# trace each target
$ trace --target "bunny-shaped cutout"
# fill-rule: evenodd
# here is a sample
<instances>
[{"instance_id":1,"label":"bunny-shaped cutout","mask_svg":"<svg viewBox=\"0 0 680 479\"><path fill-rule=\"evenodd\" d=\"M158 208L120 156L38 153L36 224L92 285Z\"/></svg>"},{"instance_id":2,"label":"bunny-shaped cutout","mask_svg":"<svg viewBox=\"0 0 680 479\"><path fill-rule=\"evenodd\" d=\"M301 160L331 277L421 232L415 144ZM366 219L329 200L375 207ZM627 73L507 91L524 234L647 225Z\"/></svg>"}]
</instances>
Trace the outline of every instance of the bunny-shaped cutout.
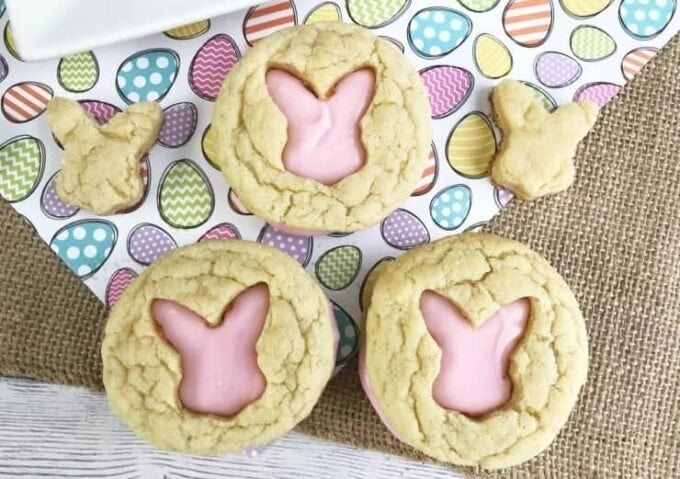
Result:
<instances>
[{"instance_id":1,"label":"bunny-shaped cutout","mask_svg":"<svg viewBox=\"0 0 680 479\"><path fill-rule=\"evenodd\" d=\"M107 123L100 126L77 102L61 98L55 98L48 104L47 119L54 134L64 148L64 158L62 170L58 176L56 189L59 196L64 202L90 211L102 216L123 211L136 205L142 198L145 186L140 172L141 168L140 161L156 141L163 119L162 108L156 103L137 103L115 116Z\"/></svg>"},{"instance_id":2,"label":"bunny-shaped cutout","mask_svg":"<svg viewBox=\"0 0 680 479\"><path fill-rule=\"evenodd\" d=\"M295 175L311 179L326 185L333 185L362 168L365 162L365 152L361 142L359 123L369 106L374 94L375 76L371 69L363 69L350 73L338 82L330 98L317 98L312 91L306 88L302 81L284 70L273 69L266 74L266 83L271 97L288 121L288 140L283 152L283 164L286 170Z\"/></svg>"},{"instance_id":3,"label":"bunny-shaped cutout","mask_svg":"<svg viewBox=\"0 0 680 479\"><path fill-rule=\"evenodd\" d=\"M492 103L497 123L504 134L500 149L491 167L491 174L495 183L510 190L521 198L528 200L565 190L572 184L575 176L574 158L578 144L586 135L597 120L598 108L596 104L589 101L563 105L550 114L538 99L532 88L514 80L504 80L492 92Z\"/></svg>"},{"instance_id":4,"label":"bunny-shaped cutout","mask_svg":"<svg viewBox=\"0 0 680 479\"><path fill-rule=\"evenodd\" d=\"M509 357L524 331L530 314L530 304L528 299L519 299L502 307L479 327L475 328L470 321L465 318L450 300L432 291L426 291L421 295L420 307L427 329L442 351L440 370L433 386L433 398L443 408L457 411L470 416L480 416L501 407L509 400L512 392L512 385L507 373Z\"/></svg>"},{"instance_id":5,"label":"bunny-shaped cutout","mask_svg":"<svg viewBox=\"0 0 680 479\"><path fill-rule=\"evenodd\" d=\"M208 414L230 417L239 413L242 409L262 395L266 387L266 380L257 363L256 345L264 326L269 308L269 290L265 284L261 283L250 287L233 299L223 315L222 322L213 328L197 314L184 306L168 300L154 300L152 304L152 316L161 329L163 336L180 353L183 376L179 389L179 397L184 407L197 413Z\"/></svg>"}]
</instances>

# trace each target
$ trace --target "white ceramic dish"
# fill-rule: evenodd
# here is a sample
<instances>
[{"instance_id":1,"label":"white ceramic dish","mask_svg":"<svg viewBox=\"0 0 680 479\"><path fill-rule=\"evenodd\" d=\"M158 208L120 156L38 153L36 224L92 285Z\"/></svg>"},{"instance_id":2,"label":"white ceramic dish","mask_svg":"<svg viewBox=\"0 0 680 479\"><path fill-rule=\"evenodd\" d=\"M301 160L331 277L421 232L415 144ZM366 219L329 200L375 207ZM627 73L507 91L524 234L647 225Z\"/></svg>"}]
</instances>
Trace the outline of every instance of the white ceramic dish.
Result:
<instances>
[{"instance_id":1,"label":"white ceramic dish","mask_svg":"<svg viewBox=\"0 0 680 479\"><path fill-rule=\"evenodd\" d=\"M17 48L22 57L27 60L41 60L53 58L163 31L175 27L249 7L260 2L256 0L60 0L5 0Z\"/></svg>"}]
</instances>

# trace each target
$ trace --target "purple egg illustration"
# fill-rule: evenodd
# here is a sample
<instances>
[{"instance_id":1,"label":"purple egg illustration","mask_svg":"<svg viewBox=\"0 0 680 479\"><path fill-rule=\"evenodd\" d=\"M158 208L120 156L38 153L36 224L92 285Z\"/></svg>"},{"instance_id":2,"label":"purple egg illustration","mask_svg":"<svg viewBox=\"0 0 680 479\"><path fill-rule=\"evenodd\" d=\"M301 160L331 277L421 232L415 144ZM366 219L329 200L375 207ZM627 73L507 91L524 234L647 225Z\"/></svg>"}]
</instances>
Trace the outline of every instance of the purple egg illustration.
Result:
<instances>
[{"instance_id":1,"label":"purple egg illustration","mask_svg":"<svg viewBox=\"0 0 680 479\"><path fill-rule=\"evenodd\" d=\"M384 219L381 225L381 233L386 243L394 248L402 250L407 250L426 243L430 241L430 235L427 229L421 220L411 212L404 209L398 209Z\"/></svg>"},{"instance_id":2,"label":"purple egg illustration","mask_svg":"<svg viewBox=\"0 0 680 479\"><path fill-rule=\"evenodd\" d=\"M41 195L41 207L43 212L48 216L55 219L62 219L69 218L76 214L79 210L79 208L63 202L56 192L56 182L59 172L57 172L49 179Z\"/></svg>"},{"instance_id":3,"label":"purple egg illustration","mask_svg":"<svg viewBox=\"0 0 680 479\"><path fill-rule=\"evenodd\" d=\"M425 86L429 94L433 120L445 117L453 113L464 104L473 89L474 79L471 73L465 69L454 66L444 65L439 65L426 68L420 72L421 79Z\"/></svg>"},{"instance_id":4,"label":"purple egg illustration","mask_svg":"<svg viewBox=\"0 0 680 479\"><path fill-rule=\"evenodd\" d=\"M4 57L0 56L0 82L2 82L7 76L9 72L9 68L7 63Z\"/></svg>"},{"instance_id":5,"label":"purple egg illustration","mask_svg":"<svg viewBox=\"0 0 680 479\"><path fill-rule=\"evenodd\" d=\"M148 223L142 223L133 228L128 237L127 244L128 252L131 258L142 265L149 265L165 254L177 248L177 244L170 234L158 226Z\"/></svg>"},{"instance_id":6,"label":"purple egg illustration","mask_svg":"<svg viewBox=\"0 0 680 479\"><path fill-rule=\"evenodd\" d=\"M537 57L534 66L535 73L537 78L544 86L552 88L560 88L568 86L577 80L580 76L582 72L582 67L577 61L565 54L556 52L544 52Z\"/></svg>"},{"instance_id":7,"label":"purple egg illustration","mask_svg":"<svg viewBox=\"0 0 680 479\"><path fill-rule=\"evenodd\" d=\"M185 102L169 106L164 111L164 121L161 129L159 133L158 143L169 148L177 148L186 144L192 137L196 129L198 118L198 111L195 105L189 102Z\"/></svg>"},{"instance_id":8,"label":"purple egg illustration","mask_svg":"<svg viewBox=\"0 0 680 479\"><path fill-rule=\"evenodd\" d=\"M621 86L615 84L604 82L596 82L584 85L576 91L574 98L574 101L579 102L589 100L594 102L601 108L605 106L612 98L618 94L621 89Z\"/></svg>"},{"instance_id":9,"label":"purple egg illustration","mask_svg":"<svg viewBox=\"0 0 680 479\"><path fill-rule=\"evenodd\" d=\"M264 244L275 247L292 257L304 266L308 264L312 254L313 248L313 238L309 236L292 234L282 231L271 225L266 225L262 230L258 238L258 242Z\"/></svg>"},{"instance_id":10,"label":"purple egg illustration","mask_svg":"<svg viewBox=\"0 0 680 479\"><path fill-rule=\"evenodd\" d=\"M502 209L515 197L509 190L502 188L496 187L494 190L494 196L497 206Z\"/></svg>"}]
</instances>

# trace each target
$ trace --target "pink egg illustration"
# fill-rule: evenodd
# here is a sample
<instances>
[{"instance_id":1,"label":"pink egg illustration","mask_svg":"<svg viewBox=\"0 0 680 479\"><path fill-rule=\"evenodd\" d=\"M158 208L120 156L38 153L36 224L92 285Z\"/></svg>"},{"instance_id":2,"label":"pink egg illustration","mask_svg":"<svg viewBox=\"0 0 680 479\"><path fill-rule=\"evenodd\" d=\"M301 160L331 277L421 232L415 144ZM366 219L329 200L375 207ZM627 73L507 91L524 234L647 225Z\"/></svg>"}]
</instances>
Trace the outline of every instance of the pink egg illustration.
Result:
<instances>
[{"instance_id":1,"label":"pink egg illustration","mask_svg":"<svg viewBox=\"0 0 680 479\"><path fill-rule=\"evenodd\" d=\"M438 65L421 70L420 75L429 95L433 119L439 119L450 115L463 105L469 96L473 88L474 80L472 74L468 71L460 67L445 65Z\"/></svg>"},{"instance_id":2,"label":"pink egg illustration","mask_svg":"<svg viewBox=\"0 0 680 479\"><path fill-rule=\"evenodd\" d=\"M420 196L430 191L436 182L438 174L438 159L436 149L434 143L433 143L429 154L427 164L415 189L411 196Z\"/></svg>"},{"instance_id":3,"label":"pink egg illustration","mask_svg":"<svg viewBox=\"0 0 680 479\"><path fill-rule=\"evenodd\" d=\"M250 9L246 14L243 26L243 33L248 44L252 46L256 42L280 29L296 25L297 21L297 16L294 4L292 0L272 0L261 4Z\"/></svg>"},{"instance_id":4,"label":"pink egg illustration","mask_svg":"<svg viewBox=\"0 0 680 479\"><path fill-rule=\"evenodd\" d=\"M621 86L606 82L597 82L584 85L578 89L574 96L574 101L579 102L589 100L595 102L600 108L604 107L607 103L617 95L621 89Z\"/></svg>"},{"instance_id":5,"label":"pink egg illustration","mask_svg":"<svg viewBox=\"0 0 680 479\"><path fill-rule=\"evenodd\" d=\"M218 34L207 41L197 52L192 61L189 74L189 83L192 90L200 97L208 101L215 101L218 95L224 80L241 56L239 49L232 38L225 34Z\"/></svg>"},{"instance_id":6,"label":"pink egg illustration","mask_svg":"<svg viewBox=\"0 0 680 479\"><path fill-rule=\"evenodd\" d=\"M624 56L621 67L623 75L628 81L635 75L658 53L658 49L645 47L643 48L638 48L631 51Z\"/></svg>"},{"instance_id":7,"label":"pink egg illustration","mask_svg":"<svg viewBox=\"0 0 680 479\"><path fill-rule=\"evenodd\" d=\"M128 286L138 277L138 274L133 270L129 268L122 268L113 273L107 285L105 296L106 306L111 309L119 300Z\"/></svg>"},{"instance_id":8,"label":"pink egg illustration","mask_svg":"<svg viewBox=\"0 0 680 479\"><path fill-rule=\"evenodd\" d=\"M202 236L199 240L199 242L207 240L221 240L240 239L241 236L237 228L233 225L229 223L222 223L212 228Z\"/></svg>"},{"instance_id":9,"label":"pink egg illustration","mask_svg":"<svg viewBox=\"0 0 680 479\"><path fill-rule=\"evenodd\" d=\"M82 108L92 116L95 120L101 124L106 124L109 120L122 111L120 108L112 104L106 102L95 100L81 100L79 102Z\"/></svg>"}]
</instances>

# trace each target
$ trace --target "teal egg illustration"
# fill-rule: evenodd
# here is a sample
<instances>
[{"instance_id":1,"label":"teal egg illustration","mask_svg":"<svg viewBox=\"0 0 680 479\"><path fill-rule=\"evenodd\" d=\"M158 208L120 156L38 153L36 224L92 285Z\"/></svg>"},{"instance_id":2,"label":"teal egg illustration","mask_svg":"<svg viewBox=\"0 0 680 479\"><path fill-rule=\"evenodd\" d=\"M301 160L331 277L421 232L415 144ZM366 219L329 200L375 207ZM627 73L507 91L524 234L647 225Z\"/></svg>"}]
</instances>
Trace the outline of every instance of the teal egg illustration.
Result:
<instances>
[{"instance_id":1,"label":"teal egg illustration","mask_svg":"<svg viewBox=\"0 0 680 479\"><path fill-rule=\"evenodd\" d=\"M192 228L200 226L208 220L214 210L214 197L212 189L208 180L200 168L192 160L180 160L173 163L166 169L160 182L158 202L159 211L163 219L172 226L179 228Z\"/></svg>"},{"instance_id":2,"label":"teal egg illustration","mask_svg":"<svg viewBox=\"0 0 680 479\"><path fill-rule=\"evenodd\" d=\"M0 197L9 202L15 202L24 200L34 191L42 176L45 163L45 151L43 143L39 139L26 135L22 135L9 140L0 146Z\"/></svg>"},{"instance_id":3,"label":"teal egg illustration","mask_svg":"<svg viewBox=\"0 0 680 479\"><path fill-rule=\"evenodd\" d=\"M361 266L362 260L362 255L361 251L358 247L351 245L344 245L332 249L324 253L317 261L315 270L317 278L326 287L331 290L341 290L347 287L353 282L357 275Z\"/></svg>"},{"instance_id":4,"label":"teal egg illustration","mask_svg":"<svg viewBox=\"0 0 680 479\"><path fill-rule=\"evenodd\" d=\"M469 187L461 184L448 187L442 190L434 196L430 206L431 216L436 225L445 230L454 230L460 227L466 220L471 208L472 200L472 193Z\"/></svg>"},{"instance_id":5,"label":"teal egg illustration","mask_svg":"<svg viewBox=\"0 0 680 479\"><path fill-rule=\"evenodd\" d=\"M167 49L152 49L136 53L125 60L118 69L116 84L119 95L126 103L135 103L141 101L161 101L168 93L174 84L180 64L179 56L174 51Z\"/></svg>"},{"instance_id":6,"label":"teal egg illustration","mask_svg":"<svg viewBox=\"0 0 680 479\"><path fill-rule=\"evenodd\" d=\"M408 40L412 48L417 54L426 58L437 58L447 55L456 49L466 40L470 33L472 25L468 17L460 12L445 7L431 7L416 13L409 23L408 32Z\"/></svg>"},{"instance_id":7,"label":"teal egg illustration","mask_svg":"<svg viewBox=\"0 0 680 479\"><path fill-rule=\"evenodd\" d=\"M675 12L676 6L676 0L623 0L620 5L619 10L619 15L620 21L624 29L628 34L637 39L649 39L655 37L667 27L671 20Z\"/></svg>"},{"instance_id":8,"label":"teal egg illustration","mask_svg":"<svg viewBox=\"0 0 680 479\"><path fill-rule=\"evenodd\" d=\"M347 0L347 6L348 12L353 22L361 26L368 28L376 28L384 26L390 23L394 20L407 9L411 2L410 0L373 0L369 1L363 0Z\"/></svg>"},{"instance_id":9,"label":"teal egg illustration","mask_svg":"<svg viewBox=\"0 0 680 479\"><path fill-rule=\"evenodd\" d=\"M57 232L50 242L50 247L73 272L81 279L89 278L97 272L109 258L117 240L117 229L112 223L102 220L82 220L66 225Z\"/></svg>"},{"instance_id":10,"label":"teal egg illustration","mask_svg":"<svg viewBox=\"0 0 680 479\"><path fill-rule=\"evenodd\" d=\"M65 90L75 93L80 93L88 91L94 87L98 80L99 76L99 66L95 55L90 51L63 57L58 64L57 78L59 83Z\"/></svg>"},{"instance_id":11,"label":"teal egg illustration","mask_svg":"<svg viewBox=\"0 0 680 479\"><path fill-rule=\"evenodd\" d=\"M345 310L335 302L330 301L337 326L339 335L339 341L336 356L336 366L341 366L345 364L357 353L359 344L359 330L357 324Z\"/></svg>"}]
</instances>

